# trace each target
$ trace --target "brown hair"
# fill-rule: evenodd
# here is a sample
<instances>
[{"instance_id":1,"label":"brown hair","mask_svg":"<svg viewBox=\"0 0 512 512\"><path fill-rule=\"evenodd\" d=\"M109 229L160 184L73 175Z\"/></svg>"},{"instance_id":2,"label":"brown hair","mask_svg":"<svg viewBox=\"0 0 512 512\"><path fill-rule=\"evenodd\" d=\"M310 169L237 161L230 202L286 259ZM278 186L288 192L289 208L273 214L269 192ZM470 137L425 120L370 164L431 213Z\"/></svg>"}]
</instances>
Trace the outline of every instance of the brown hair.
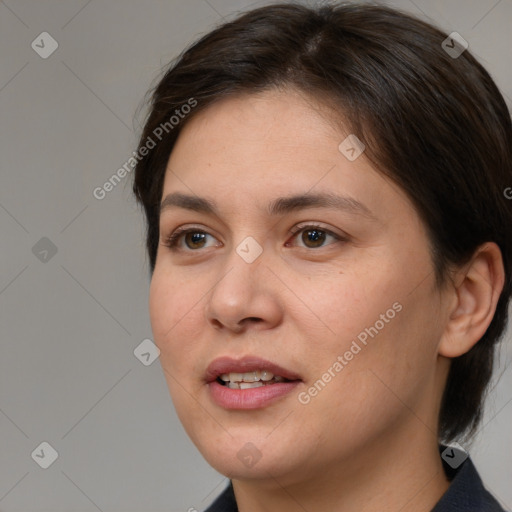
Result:
<instances>
[{"instance_id":1,"label":"brown hair","mask_svg":"<svg viewBox=\"0 0 512 512\"><path fill-rule=\"evenodd\" d=\"M149 113L139 144L139 149L158 134L156 146L136 165L133 191L144 208L147 224L147 247L152 273L155 265L159 236L159 209L166 166L181 128L199 112L215 102L234 94L265 91L272 88L295 87L309 96L336 108L336 114L366 145L365 154L378 169L396 182L409 196L428 230L437 282L441 285L447 281L449 266L466 263L480 244L495 241L502 251L506 280L493 320L482 339L467 353L453 360L444 393L439 420L439 436L445 442L473 434L482 415L483 400L492 373L494 348L505 330L508 304L512 289L512 242L509 233L512 222L512 202L504 197L504 190L512 185L512 130L510 114L502 96L488 73L467 50L455 59L441 46L447 35L429 24L397 10L378 5L342 3L338 5L313 8L292 4L277 4L252 10L206 34L177 58L154 89ZM179 124L170 126L169 118L185 104L194 106L188 114L180 117Z\"/></svg>"}]
</instances>

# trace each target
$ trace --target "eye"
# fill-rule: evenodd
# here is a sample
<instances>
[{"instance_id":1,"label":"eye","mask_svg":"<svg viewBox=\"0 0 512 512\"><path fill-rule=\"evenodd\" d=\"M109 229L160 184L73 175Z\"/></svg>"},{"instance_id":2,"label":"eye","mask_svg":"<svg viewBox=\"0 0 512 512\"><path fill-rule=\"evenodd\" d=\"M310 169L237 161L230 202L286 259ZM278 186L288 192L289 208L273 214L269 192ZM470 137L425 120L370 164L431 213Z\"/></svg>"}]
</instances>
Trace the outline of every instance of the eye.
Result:
<instances>
[{"instance_id":1,"label":"eye","mask_svg":"<svg viewBox=\"0 0 512 512\"><path fill-rule=\"evenodd\" d=\"M186 227L177 229L167 237L162 243L172 251L194 251L209 247L207 244L208 237L214 238L210 234L198 228L191 227L185 228ZM310 249L319 248L329 244L324 243L330 238L335 241L346 241L347 239L328 230L319 225L310 224L305 226L297 226L289 230L294 239L298 234L302 233L300 239L303 244L301 247ZM287 241L286 245L291 246Z\"/></svg>"},{"instance_id":2,"label":"eye","mask_svg":"<svg viewBox=\"0 0 512 512\"><path fill-rule=\"evenodd\" d=\"M191 250L201 249L207 247L206 243L207 237L211 237L211 235L197 228L177 228L172 234L167 237L163 243L164 245L173 251L184 250L190 249ZM186 249L183 248L182 240L184 241Z\"/></svg>"},{"instance_id":3,"label":"eye","mask_svg":"<svg viewBox=\"0 0 512 512\"><path fill-rule=\"evenodd\" d=\"M307 225L305 226L297 226L289 231L295 236L302 233L300 240L305 244L301 247L314 248L322 247L326 245L324 242L330 237L337 241L345 241L347 239L328 230L319 225Z\"/></svg>"}]
</instances>

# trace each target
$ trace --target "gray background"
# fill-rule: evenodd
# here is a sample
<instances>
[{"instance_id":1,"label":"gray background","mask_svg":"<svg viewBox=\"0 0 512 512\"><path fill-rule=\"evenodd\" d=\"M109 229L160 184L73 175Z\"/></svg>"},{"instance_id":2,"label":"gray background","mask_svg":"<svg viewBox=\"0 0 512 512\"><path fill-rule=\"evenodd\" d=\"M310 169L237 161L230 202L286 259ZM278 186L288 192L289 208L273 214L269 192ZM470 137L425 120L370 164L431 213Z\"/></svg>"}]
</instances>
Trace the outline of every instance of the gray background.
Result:
<instances>
[{"instance_id":1,"label":"gray background","mask_svg":"<svg viewBox=\"0 0 512 512\"><path fill-rule=\"evenodd\" d=\"M0 319L2 356L0 360L0 511L183 511L204 508L224 486L227 480L208 466L188 439L174 413L159 361L145 367L132 351L151 334L148 313L148 268L145 256L142 217L130 194L131 174L102 200L94 199L92 189L102 185L130 156L135 147L144 110L140 110L145 92L155 81L164 65L200 35L244 9L267 3L238 0L112 0L72 0L66 1L0 0L0 230L1 234ZM469 47L491 73L512 106L512 0L459 0L453 1L403 0L389 3L435 22L447 31L458 31L469 43ZM512 395L511 346L509 334L499 359L502 378L489 399L486 418L471 453L488 487L507 508L512 508L512 442ZM42 469L30 455L45 440L60 454L48 469ZM59 43L56 51L44 60L30 45L45 30ZM48 242L32 248L43 236L51 240L58 252L43 254Z\"/></svg>"}]
</instances>

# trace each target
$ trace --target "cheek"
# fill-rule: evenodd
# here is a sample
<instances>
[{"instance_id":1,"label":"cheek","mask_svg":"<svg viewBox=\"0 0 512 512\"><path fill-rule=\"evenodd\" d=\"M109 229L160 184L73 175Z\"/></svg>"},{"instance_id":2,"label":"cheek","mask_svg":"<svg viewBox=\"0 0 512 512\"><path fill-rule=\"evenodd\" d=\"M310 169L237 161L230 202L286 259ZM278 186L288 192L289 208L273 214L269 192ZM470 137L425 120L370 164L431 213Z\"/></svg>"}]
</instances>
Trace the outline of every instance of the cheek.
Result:
<instances>
[{"instance_id":1,"label":"cheek","mask_svg":"<svg viewBox=\"0 0 512 512\"><path fill-rule=\"evenodd\" d=\"M151 282L149 297L150 320L155 343L160 350L160 361L175 408L182 423L186 426L189 420L186 414L193 418L198 414L190 400L190 392L195 391L196 382L191 382L190 374L198 360L197 353L200 347L192 341L200 339L200 333L204 328L198 318L203 303L200 299L203 294L194 294L194 287L187 285L168 273L156 268Z\"/></svg>"},{"instance_id":2,"label":"cheek","mask_svg":"<svg viewBox=\"0 0 512 512\"><path fill-rule=\"evenodd\" d=\"M435 365L436 357L436 344L439 338L438 325L432 325L436 315L436 297L431 288L433 279L426 279L422 286L415 288L421 280L418 269L395 264L391 259L390 264L384 265L382 259L380 265L370 267L376 269L372 272L363 271L351 274L333 273L332 278L308 282L302 291L315 315L309 314L310 321L306 322L304 317L295 319L314 342L307 344L305 357L310 363L309 386L331 369L336 375L329 387L331 392L321 392L326 406L329 401L344 410L354 404L354 414L360 414L365 411L359 407L361 403L371 404L378 409L394 404L400 407L400 402L395 396L403 396L408 399L418 392L417 386L427 379ZM343 356L343 370L332 369L339 356Z\"/></svg>"},{"instance_id":3,"label":"cheek","mask_svg":"<svg viewBox=\"0 0 512 512\"><path fill-rule=\"evenodd\" d=\"M435 322L435 297L428 293L420 292L391 303L387 297L376 307L375 303L368 305L369 315L362 310L357 312L358 326L347 321L348 330L334 349L332 353L342 355L347 362L332 386L330 396L326 393L323 399L325 408L330 404L334 415L333 421L344 423L348 417L352 418L346 428L369 428L365 426L379 418L382 425L390 424L401 417L409 417L411 410L418 411L426 395L432 392L436 366L436 349L440 334L440 325ZM424 421L428 421L422 412L416 412ZM358 348L353 349L356 354L351 353L354 342ZM331 356L331 365L335 358ZM339 324L340 330L345 326ZM353 431L354 436L360 435Z\"/></svg>"},{"instance_id":4,"label":"cheek","mask_svg":"<svg viewBox=\"0 0 512 512\"><path fill-rule=\"evenodd\" d=\"M337 269L304 282L302 288L294 287L295 295L300 298L307 308L300 318L296 315L296 321L302 324L310 334L324 332L326 337L322 343L326 347L342 350L346 345L350 346L353 338L379 320L380 316L390 309L395 301L393 298L400 295L397 285L401 280L394 278L392 269L384 268L384 262L381 261L380 267L371 273L366 271L367 264L361 268L356 268L348 272L342 272ZM295 279L296 284L301 279Z\"/></svg>"},{"instance_id":5,"label":"cheek","mask_svg":"<svg viewBox=\"0 0 512 512\"><path fill-rule=\"evenodd\" d=\"M189 342L190 340L199 339L199 335L203 327L199 317L205 304L201 301L202 295L196 286L187 285L168 273L155 269L150 287L149 300L150 319L155 343L161 351L161 357L163 361L168 362L177 367L182 367L182 359L188 355L193 348ZM189 340L185 344L183 340Z\"/></svg>"}]
</instances>

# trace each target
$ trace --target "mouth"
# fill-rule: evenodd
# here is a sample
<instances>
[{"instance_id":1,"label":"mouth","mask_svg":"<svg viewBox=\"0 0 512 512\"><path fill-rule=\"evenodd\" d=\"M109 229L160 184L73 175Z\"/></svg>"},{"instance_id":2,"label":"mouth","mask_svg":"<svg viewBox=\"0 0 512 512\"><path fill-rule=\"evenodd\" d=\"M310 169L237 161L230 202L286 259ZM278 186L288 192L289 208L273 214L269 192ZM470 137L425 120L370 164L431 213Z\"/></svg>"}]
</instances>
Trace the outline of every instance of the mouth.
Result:
<instances>
[{"instance_id":1,"label":"mouth","mask_svg":"<svg viewBox=\"0 0 512 512\"><path fill-rule=\"evenodd\" d=\"M254 356L246 356L240 359L236 359L229 357L221 357L214 360L208 367L206 371L205 378L207 384L216 380L222 385L233 384L260 384L258 385L249 387L259 387L259 385L268 385L277 382L301 380L300 376L294 372L267 360Z\"/></svg>"},{"instance_id":2,"label":"mouth","mask_svg":"<svg viewBox=\"0 0 512 512\"><path fill-rule=\"evenodd\" d=\"M302 380L299 375L272 362L253 356L247 356L241 359L233 359L229 357L218 358L209 365L206 372L205 379L210 391L210 396L215 403L226 409L255 409L267 406L290 393Z\"/></svg>"},{"instance_id":3,"label":"mouth","mask_svg":"<svg viewBox=\"0 0 512 512\"><path fill-rule=\"evenodd\" d=\"M223 374L215 380L220 384L226 386L231 389L251 389L259 387L271 385L280 382L292 382L279 375L274 375L270 370L257 370L255 371L243 373L233 372Z\"/></svg>"}]
</instances>

